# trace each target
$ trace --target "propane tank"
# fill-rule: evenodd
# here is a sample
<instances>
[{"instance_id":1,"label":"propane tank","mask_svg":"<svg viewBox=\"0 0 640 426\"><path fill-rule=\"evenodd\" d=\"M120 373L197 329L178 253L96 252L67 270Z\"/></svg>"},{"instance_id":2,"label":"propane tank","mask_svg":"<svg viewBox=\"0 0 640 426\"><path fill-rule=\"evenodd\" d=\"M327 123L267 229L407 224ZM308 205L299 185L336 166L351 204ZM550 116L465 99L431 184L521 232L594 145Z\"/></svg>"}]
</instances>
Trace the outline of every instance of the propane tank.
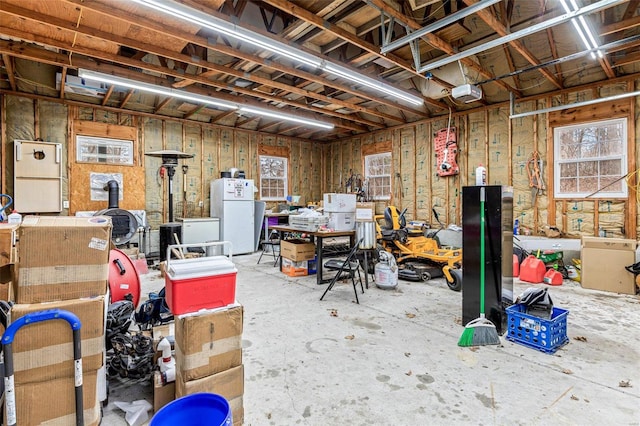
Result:
<instances>
[{"instance_id":1,"label":"propane tank","mask_svg":"<svg viewBox=\"0 0 640 426\"><path fill-rule=\"evenodd\" d=\"M383 250L379 250L379 262L375 265L374 272L376 286L382 289L393 289L397 287L398 283L398 267L392 254Z\"/></svg>"}]
</instances>

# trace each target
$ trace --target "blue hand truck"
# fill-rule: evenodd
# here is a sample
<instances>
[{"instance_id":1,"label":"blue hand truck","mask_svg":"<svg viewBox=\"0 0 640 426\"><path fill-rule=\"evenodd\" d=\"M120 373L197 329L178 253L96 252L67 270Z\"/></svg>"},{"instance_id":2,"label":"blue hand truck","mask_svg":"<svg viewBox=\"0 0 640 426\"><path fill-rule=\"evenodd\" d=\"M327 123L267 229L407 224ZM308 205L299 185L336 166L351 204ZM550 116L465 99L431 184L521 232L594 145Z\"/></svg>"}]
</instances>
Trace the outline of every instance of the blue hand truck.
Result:
<instances>
[{"instance_id":1,"label":"blue hand truck","mask_svg":"<svg viewBox=\"0 0 640 426\"><path fill-rule=\"evenodd\" d=\"M2 337L5 367L5 407L7 423L8 426L13 426L17 424L14 376L14 370L12 346L17 331L22 327L27 325L50 320L64 320L68 322L72 330L73 336L74 368L75 392L76 425L81 426L84 424L83 407L83 377L81 351L81 338L80 333L81 323L79 318L74 314L68 311L59 309L51 309L27 314L13 322L8 326Z\"/></svg>"}]
</instances>

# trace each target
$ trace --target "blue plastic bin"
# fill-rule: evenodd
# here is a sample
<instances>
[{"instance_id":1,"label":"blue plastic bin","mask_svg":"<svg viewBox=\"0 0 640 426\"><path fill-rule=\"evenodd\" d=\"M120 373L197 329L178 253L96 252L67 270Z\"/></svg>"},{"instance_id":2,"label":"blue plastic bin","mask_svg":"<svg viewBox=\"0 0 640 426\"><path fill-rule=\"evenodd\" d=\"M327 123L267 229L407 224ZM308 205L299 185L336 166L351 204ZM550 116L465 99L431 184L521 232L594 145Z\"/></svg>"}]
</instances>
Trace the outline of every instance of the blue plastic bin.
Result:
<instances>
[{"instance_id":1,"label":"blue plastic bin","mask_svg":"<svg viewBox=\"0 0 640 426\"><path fill-rule=\"evenodd\" d=\"M557 349L569 342L567 335L567 318L570 311L555 307L554 306L550 320L531 315L526 313L526 305L522 304L516 304L506 308L507 316L507 332L506 336L507 340L515 342L531 348L536 349L549 354L555 353Z\"/></svg>"},{"instance_id":2,"label":"blue plastic bin","mask_svg":"<svg viewBox=\"0 0 640 426\"><path fill-rule=\"evenodd\" d=\"M232 426L232 414L230 406L227 400L219 395L211 393L198 393L182 397L169 403L159 410L153 417L149 426L174 426L178 425L201 426Z\"/></svg>"}]
</instances>

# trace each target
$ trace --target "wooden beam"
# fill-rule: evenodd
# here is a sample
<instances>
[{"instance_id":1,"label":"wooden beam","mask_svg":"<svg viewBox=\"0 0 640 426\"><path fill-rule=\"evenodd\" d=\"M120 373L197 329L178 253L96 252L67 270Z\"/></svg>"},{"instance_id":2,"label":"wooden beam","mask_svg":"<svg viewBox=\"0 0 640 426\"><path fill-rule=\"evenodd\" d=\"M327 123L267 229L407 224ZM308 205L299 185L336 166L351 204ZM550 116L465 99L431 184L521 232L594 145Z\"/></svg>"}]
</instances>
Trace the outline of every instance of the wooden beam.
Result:
<instances>
[{"instance_id":1,"label":"wooden beam","mask_svg":"<svg viewBox=\"0 0 640 426\"><path fill-rule=\"evenodd\" d=\"M185 32L173 31L148 19L141 19L137 17L93 0L64 0L105 15L109 19L117 18L134 25L195 44L200 45L208 49L222 53L229 56L255 63L261 66L277 70L289 75L306 79L327 86L333 87L338 90L371 100L395 109L401 109L421 117L429 117L428 112L405 105L357 90L348 85L332 80L326 79L293 67L282 65L275 61L269 60L256 55L248 54L229 46L216 43L212 39L189 34ZM203 61L199 61L197 66L204 66Z\"/></svg>"},{"instance_id":2,"label":"wooden beam","mask_svg":"<svg viewBox=\"0 0 640 426\"><path fill-rule=\"evenodd\" d=\"M412 64L393 54L388 54L384 55L380 52L380 48L371 43L365 41L337 25L327 21L308 11L286 0L262 0L265 2L305 21L348 41L352 44L378 57L386 60L418 77L427 79L424 75L415 70ZM429 104L440 109L449 109L446 105L439 101L423 97L424 101Z\"/></svg>"},{"instance_id":3,"label":"wooden beam","mask_svg":"<svg viewBox=\"0 0 640 426\"><path fill-rule=\"evenodd\" d=\"M73 67L91 69L95 71L111 73L123 77L141 81L151 80L151 84L163 86L168 86L166 79L154 78L149 79L147 75L128 69L129 68L139 68L171 76L177 78L183 78L185 74L141 61L136 61L116 55L97 51L79 46L74 46L73 51L85 55L97 57L106 61L123 64L128 67L127 69L120 68L103 63L97 64L93 61L74 58ZM240 88L234 88L234 91L254 97L258 96L269 101L284 103L318 113L345 119L337 120L328 117L323 120L336 126L343 127L366 133L367 129L357 124L353 118L347 115L311 106L301 102L269 96ZM54 63L60 66L64 65L71 66L68 57L41 49L0 40L0 45L7 53L14 52L18 56L37 61ZM221 92L211 92L201 89L193 91L206 96L211 96L231 102L267 109L279 114L286 113L284 109L268 106L263 103ZM39 36L33 36L38 42L62 49L70 49L64 42ZM224 89L225 85L194 76L190 78L207 85ZM3 28L4 33L16 37L20 37L20 33L14 29ZM303 116L299 112L293 111L289 113ZM373 126L380 127L378 123L370 122ZM306 117L317 121L318 117Z\"/></svg>"},{"instance_id":4,"label":"wooden beam","mask_svg":"<svg viewBox=\"0 0 640 426\"><path fill-rule=\"evenodd\" d=\"M640 15L618 22L612 23L613 24L603 25L600 29L600 35L602 36L611 34L622 31L628 30L638 26L640 26Z\"/></svg>"},{"instance_id":5,"label":"wooden beam","mask_svg":"<svg viewBox=\"0 0 640 426\"><path fill-rule=\"evenodd\" d=\"M410 17L403 14L395 10L382 0L368 0L376 7L393 17L398 21L403 22L413 30L422 29L422 25ZM457 53L457 49L447 42L434 34L430 33L422 37L429 45L450 55ZM459 61L471 69L476 71L486 79L490 79L495 78L495 75L481 66L470 58L465 58ZM500 79L493 82L505 90L515 93L519 98L523 94Z\"/></svg>"},{"instance_id":6,"label":"wooden beam","mask_svg":"<svg viewBox=\"0 0 640 426\"><path fill-rule=\"evenodd\" d=\"M68 69L67 67L62 67L61 77L60 86L60 92L59 96L63 99L64 98L66 78L67 73Z\"/></svg>"},{"instance_id":7,"label":"wooden beam","mask_svg":"<svg viewBox=\"0 0 640 426\"><path fill-rule=\"evenodd\" d=\"M7 54L2 53L2 56L8 76L9 82L12 90L17 92L17 86L15 76L13 57Z\"/></svg>"},{"instance_id":8,"label":"wooden beam","mask_svg":"<svg viewBox=\"0 0 640 426\"><path fill-rule=\"evenodd\" d=\"M114 85L110 85L101 103L103 106L107 104L113 92L115 86Z\"/></svg>"},{"instance_id":9,"label":"wooden beam","mask_svg":"<svg viewBox=\"0 0 640 426\"><path fill-rule=\"evenodd\" d=\"M167 97L158 103L154 110L154 113L156 113L167 105L172 99L171 97Z\"/></svg>"},{"instance_id":10,"label":"wooden beam","mask_svg":"<svg viewBox=\"0 0 640 426\"><path fill-rule=\"evenodd\" d=\"M130 89L125 96L120 106L121 109L124 109L124 107L128 102L132 96L134 92L134 89Z\"/></svg>"},{"instance_id":11,"label":"wooden beam","mask_svg":"<svg viewBox=\"0 0 640 426\"><path fill-rule=\"evenodd\" d=\"M479 17L500 36L503 37L510 33L506 27L487 9L483 9L476 12ZM526 48L520 40L515 40L508 43L531 64L535 66L541 63L530 50ZM558 89L562 89L563 87L559 79L546 69L544 68L539 68L538 71ZM467 6L473 6L479 2L476 0L463 0Z\"/></svg>"},{"instance_id":12,"label":"wooden beam","mask_svg":"<svg viewBox=\"0 0 640 426\"><path fill-rule=\"evenodd\" d=\"M205 108L206 108L206 105L200 105L193 108L189 111L183 115L183 119L187 119L191 117L201 111Z\"/></svg>"}]
</instances>

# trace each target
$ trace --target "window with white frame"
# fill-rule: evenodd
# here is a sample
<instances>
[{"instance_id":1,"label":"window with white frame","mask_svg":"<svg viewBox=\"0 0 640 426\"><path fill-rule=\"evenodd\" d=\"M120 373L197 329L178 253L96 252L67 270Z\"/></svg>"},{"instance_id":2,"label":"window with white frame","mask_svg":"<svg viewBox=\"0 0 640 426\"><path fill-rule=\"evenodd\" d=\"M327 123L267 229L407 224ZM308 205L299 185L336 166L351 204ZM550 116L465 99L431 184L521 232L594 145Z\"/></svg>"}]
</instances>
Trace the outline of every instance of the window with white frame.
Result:
<instances>
[{"instance_id":1,"label":"window with white frame","mask_svg":"<svg viewBox=\"0 0 640 426\"><path fill-rule=\"evenodd\" d=\"M392 159L390 151L383 153L366 155L364 161L365 180L367 181L369 197L373 200L389 200L391 197L391 175Z\"/></svg>"},{"instance_id":2,"label":"window with white frame","mask_svg":"<svg viewBox=\"0 0 640 426\"><path fill-rule=\"evenodd\" d=\"M288 159L284 157L270 156L260 155L260 198L263 200L285 200L288 193L288 184L287 180L288 172Z\"/></svg>"},{"instance_id":3,"label":"window with white frame","mask_svg":"<svg viewBox=\"0 0 640 426\"><path fill-rule=\"evenodd\" d=\"M627 174L627 119L613 119L554 128L554 156L555 160L554 177L554 195L558 198L583 198L591 194L595 198L627 198L627 188L625 180L620 178Z\"/></svg>"}]
</instances>

